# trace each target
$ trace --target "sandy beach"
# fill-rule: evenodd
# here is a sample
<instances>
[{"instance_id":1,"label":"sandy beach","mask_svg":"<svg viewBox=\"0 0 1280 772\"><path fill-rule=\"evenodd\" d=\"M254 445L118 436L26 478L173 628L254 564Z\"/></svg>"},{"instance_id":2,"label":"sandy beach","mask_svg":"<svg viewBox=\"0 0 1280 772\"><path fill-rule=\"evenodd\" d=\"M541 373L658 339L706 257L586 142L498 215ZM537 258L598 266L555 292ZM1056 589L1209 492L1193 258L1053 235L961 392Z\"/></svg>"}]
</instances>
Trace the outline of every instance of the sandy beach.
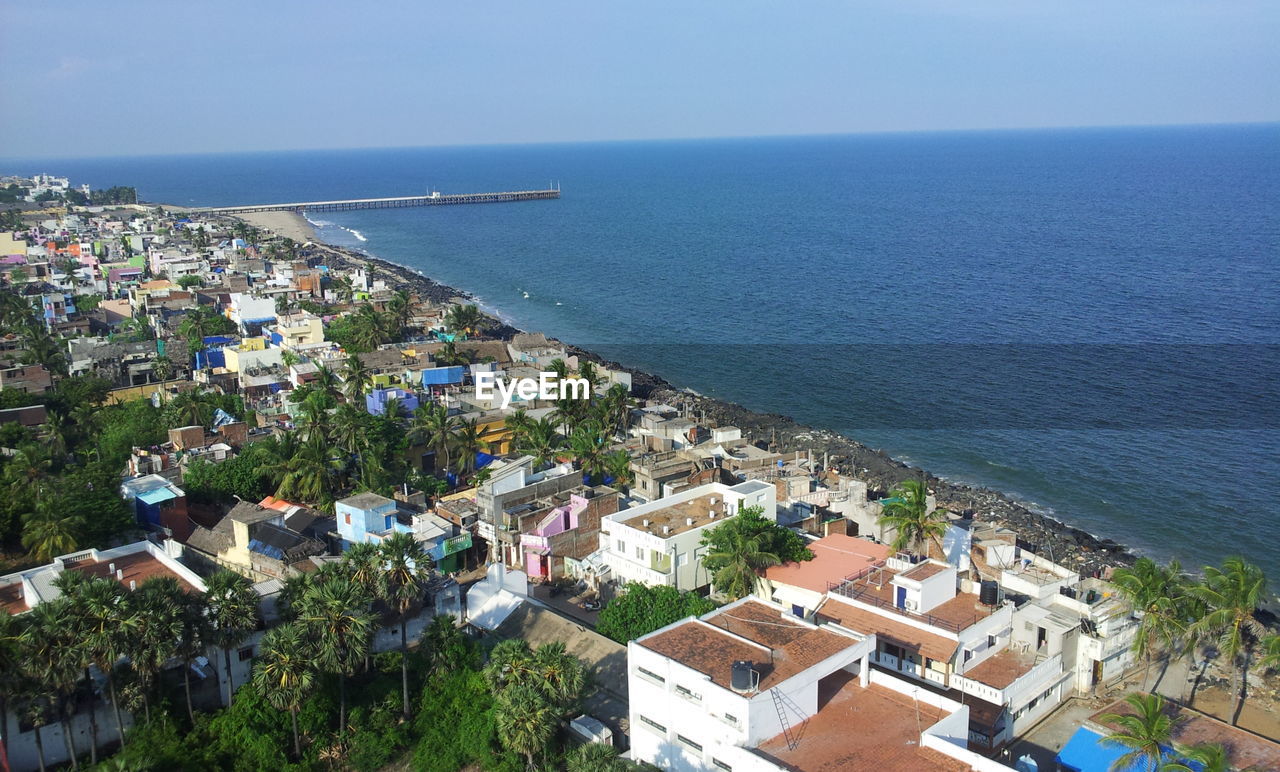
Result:
<instances>
[{"instance_id":1,"label":"sandy beach","mask_svg":"<svg viewBox=\"0 0 1280 772\"><path fill-rule=\"evenodd\" d=\"M271 231L299 242L316 241L316 234L314 228L300 213L284 211L274 211L255 213L239 214L235 216L252 226Z\"/></svg>"}]
</instances>

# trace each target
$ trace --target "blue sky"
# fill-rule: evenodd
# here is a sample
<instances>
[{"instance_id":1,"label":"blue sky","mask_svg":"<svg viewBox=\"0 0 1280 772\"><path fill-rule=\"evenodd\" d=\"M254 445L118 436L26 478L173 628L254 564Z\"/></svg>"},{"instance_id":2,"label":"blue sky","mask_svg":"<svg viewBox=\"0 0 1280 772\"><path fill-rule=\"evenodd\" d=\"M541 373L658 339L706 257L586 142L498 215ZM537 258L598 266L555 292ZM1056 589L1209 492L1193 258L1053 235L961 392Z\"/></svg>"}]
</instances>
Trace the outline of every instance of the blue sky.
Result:
<instances>
[{"instance_id":1,"label":"blue sky","mask_svg":"<svg viewBox=\"0 0 1280 772\"><path fill-rule=\"evenodd\" d=\"M1280 2L1246 0L1077 0L1055 3L1026 0L860 0L856 2L720 0L632 3L563 0L463 2L219 2L207 3L0 0L0 157L17 158L323 148L1065 126L1280 121Z\"/></svg>"}]
</instances>

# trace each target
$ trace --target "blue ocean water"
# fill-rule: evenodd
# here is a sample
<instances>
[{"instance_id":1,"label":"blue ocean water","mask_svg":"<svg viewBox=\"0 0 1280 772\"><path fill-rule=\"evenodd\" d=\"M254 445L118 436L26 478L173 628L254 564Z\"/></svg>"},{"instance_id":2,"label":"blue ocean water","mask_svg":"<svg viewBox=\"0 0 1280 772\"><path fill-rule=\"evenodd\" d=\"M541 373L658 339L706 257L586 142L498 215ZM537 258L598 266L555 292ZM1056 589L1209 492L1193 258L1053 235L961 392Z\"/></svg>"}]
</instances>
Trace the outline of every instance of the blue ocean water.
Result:
<instances>
[{"instance_id":1,"label":"blue ocean water","mask_svg":"<svg viewBox=\"0 0 1280 772\"><path fill-rule=\"evenodd\" d=\"M520 204L313 214L325 239L365 249L470 292L511 323L593 348L698 391L842 432L947 477L1004 490L1077 526L1195 566L1240 552L1266 566L1280 565L1275 529L1280 522L1280 427L1271 379L1280 338L1280 125L1062 130L344 151L4 163L6 171L58 173L97 186L133 183L147 200L206 205L539 188L558 180L561 200ZM1136 410L1087 422L1005 414L1025 402L1089 406L1108 393L1126 395ZM1189 350L1198 364L1185 382L1162 392L1127 375L1150 358L1174 367ZM1053 379L1002 379L1006 343L1020 356L1032 349ZM1235 415L1212 398L1222 392L1256 398Z\"/></svg>"}]
</instances>

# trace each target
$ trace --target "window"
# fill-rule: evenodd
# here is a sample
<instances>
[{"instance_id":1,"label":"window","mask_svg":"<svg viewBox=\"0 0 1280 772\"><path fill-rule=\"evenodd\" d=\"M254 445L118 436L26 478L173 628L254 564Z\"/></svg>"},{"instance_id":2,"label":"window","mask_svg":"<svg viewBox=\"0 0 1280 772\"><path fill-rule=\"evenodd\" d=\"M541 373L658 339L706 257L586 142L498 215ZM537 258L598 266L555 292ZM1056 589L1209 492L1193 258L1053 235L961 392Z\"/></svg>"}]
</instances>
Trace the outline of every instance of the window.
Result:
<instances>
[{"instance_id":1,"label":"window","mask_svg":"<svg viewBox=\"0 0 1280 772\"><path fill-rule=\"evenodd\" d=\"M626 547L625 542L621 540L617 540L615 544L615 548L618 553L625 555L626 551Z\"/></svg>"},{"instance_id":2,"label":"window","mask_svg":"<svg viewBox=\"0 0 1280 772\"><path fill-rule=\"evenodd\" d=\"M677 559L677 567L683 567L687 566L688 562L688 553L684 553L679 555Z\"/></svg>"},{"instance_id":3,"label":"window","mask_svg":"<svg viewBox=\"0 0 1280 772\"><path fill-rule=\"evenodd\" d=\"M700 694L696 693L681 685L677 685L675 689L680 696L691 701L699 702L703 699Z\"/></svg>"},{"instance_id":4,"label":"window","mask_svg":"<svg viewBox=\"0 0 1280 772\"><path fill-rule=\"evenodd\" d=\"M703 749L703 746L684 736L677 733L677 740L686 747L696 752L702 753Z\"/></svg>"},{"instance_id":5,"label":"window","mask_svg":"<svg viewBox=\"0 0 1280 772\"><path fill-rule=\"evenodd\" d=\"M732 772L732 767L724 762L714 758L713 757L712 762L715 767L726 772Z\"/></svg>"},{"instance_id":6,"label":"window","mask_svg":"<svg viewBox=\"0 0 1280 772\"><path fill-rule=\"evenodd\" d=\"M726 713L722 715L726 722L734 726L738 726L739 722L737 717L731 714Z\"/></svg>"},{"instance_id":7,"label":"window","mask_svg":"<svg viewBox=\"0 0 1280 772\"><path fill-rule=\"evenodd\" d=\"M963 662L967 663L972 659L973 655L973 651L966 648L963 652Z\"/></svg>"},{"instance_id":8,"label":"window","mask_svg":"<svg viewBox=\"0 0 1280 772\"><path fill-rule=\"evenodd\" d=\"M636 558L641 559L645 558L645 549L641 546L637 546L635 549Z\"/></svg>"},{"instance_id":9,"label":"window","mask_svg":"<svg viewBox=\"0 0 1280 772\"><path fill-rule=\"evenodd\" d=\"M996 646L996 637L993 635L987 635L987 644L989 648Z\"/></svg>"},{"instance_id":10,"label":"window","mask_svg":"<svg viewBox=\"0 0 1280 772\"><path fill-rule=\"evenodd\" d=\"M665 736L667 731L666 727L642 715L640 716L641 722L661 734Z\"/></svg>"},{"instance_id":11,"label":"window","mask_svg":"<svg viewBox=\"0 0 1280 772\"><path fill-rule=\"evenodd\" d=\"M643 676L654 682L661 684L665 684L665 678L657 674L642 667L638 667L638 672Z\"/></svg>"},{"instance_id":12,"label":"window","mask_svg":"<svg viewBox=\"0 0 1280 772\"><path fill-rule=\"evenodd\" d=\"M347 526L351 524L351 518L349 513L344 513L344 522Z\"/></svg>"},{"instance_id":13,"label":"window","mask_svg":"<svg viewBox=\"0 0 1280 772\"><path fill-rule=\"evenodd\" d=\"M239 650L238 655L238 660L242 662L252 659L254 655L253 651L253 647L246 647Z\"/></svg>"}]
</instances>

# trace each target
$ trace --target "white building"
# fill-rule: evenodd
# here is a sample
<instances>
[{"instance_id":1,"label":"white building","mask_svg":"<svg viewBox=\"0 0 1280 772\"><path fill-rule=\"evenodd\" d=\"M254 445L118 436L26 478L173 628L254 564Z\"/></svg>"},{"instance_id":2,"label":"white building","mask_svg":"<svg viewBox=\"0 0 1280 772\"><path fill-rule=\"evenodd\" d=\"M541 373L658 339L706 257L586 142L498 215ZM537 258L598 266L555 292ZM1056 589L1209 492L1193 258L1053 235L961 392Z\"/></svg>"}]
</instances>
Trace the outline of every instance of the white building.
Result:
<instances>
[{"instance_id":1,"label":"white building","mask_svg":"<svg viewBox=\"0 0 1280 772\"><path fill-rule=\"evenodd\" d=\"M871 667L877 640L834 627L818 626L786 614L779 606L746 598L698 618L685 619L628 644L629 715L632 757L675 772L769 772L842 769L911 772L918 770L1005 772L1009 769L967 750L968 706Z\"/></svg>"},{"instance_id":2,"label":"white building","mask_svg":"<svg viewBox=\"0 0 1280 772\"><path fill-rule=\"evenodd\" d=\"M675 494L602 518L600 544L603 561L610 569L612 578L620 583L634 581L651 586L670 585L682 590L693 590L711 585L711 578L701 563L701 540L705 532L737 514L744 507L760 506L767 519L776 519L776 494L775 487L755 480L731 486L720 483L712 483L680 491Z\"/></svg>"}]
</instances>

